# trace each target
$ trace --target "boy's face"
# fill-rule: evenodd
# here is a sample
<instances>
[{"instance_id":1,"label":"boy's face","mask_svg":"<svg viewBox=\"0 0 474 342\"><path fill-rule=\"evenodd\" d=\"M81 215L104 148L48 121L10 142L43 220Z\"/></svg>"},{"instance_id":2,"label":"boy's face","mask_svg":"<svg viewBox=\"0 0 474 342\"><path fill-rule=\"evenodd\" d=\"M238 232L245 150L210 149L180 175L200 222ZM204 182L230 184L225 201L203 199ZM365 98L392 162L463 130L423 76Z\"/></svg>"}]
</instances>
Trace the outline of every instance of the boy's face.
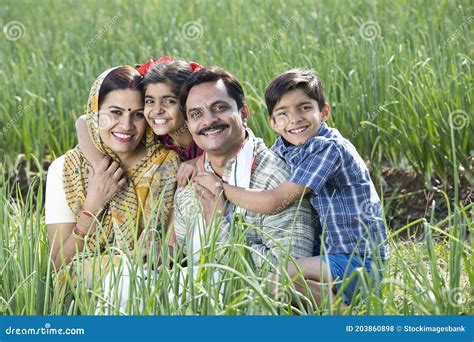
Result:
<instances>
[{"instance_id":1,"label":"boy's face","mask_svg":"<svg viewBox=\"0 0 474 342\"><path fill-rule=\"evenodd\" d=\"M290 143L296 146L302 145L309 139L317 135L322 123L329 117L330 111L328 104L320 111L317 101L309 97L301 89L295 89L286 93L275 106L270 118L270 124L274 131L279 134Z\"/></svg>"}]
</instances>

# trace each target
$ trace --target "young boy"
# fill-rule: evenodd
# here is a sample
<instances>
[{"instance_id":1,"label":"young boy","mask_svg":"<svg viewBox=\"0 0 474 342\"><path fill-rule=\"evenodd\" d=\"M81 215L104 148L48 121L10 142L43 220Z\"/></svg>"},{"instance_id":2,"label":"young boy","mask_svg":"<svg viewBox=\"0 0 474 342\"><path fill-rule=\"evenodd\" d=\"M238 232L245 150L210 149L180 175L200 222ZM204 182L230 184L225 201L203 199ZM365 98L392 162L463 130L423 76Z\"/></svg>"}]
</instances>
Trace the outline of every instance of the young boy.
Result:
<instances>
[{"instance_id":1,"label":"young boy","mask_svg":"<svg viewBox=\"0 0 474 342\"><path fill-rule=\"evenodd\" d=\"M377 270L388 254L386 229L382 216L381 203L364 162L352 144L340 134L338 130L327 126L325 122L330 114L330 109L324 98L322 84L313 71L305 69L293 69L274 78L267 88L265 94L265 99L269 114L269 122L272 128L279 136L272 149L291 166L292 176L288 181L271 190L242 189L219 183L220 180L209 174L200 173L194 181L217 191L222 185L227 198L241 208L260 213L271 213L282 209L309 193L311 204L318 214L323 232L324 247L320 256L301 259L296 261L315 298L316 302L320 302L320 282L329 283L336 281L335 290L339 291L342 278L349 277L356 268L364 267L370 275L373 263ZM358 277L354 278L344 290L342 297L345 303L351 303ZM290 266L290 277L298 276L297 268Z\"/></svg>"}]
</instances>

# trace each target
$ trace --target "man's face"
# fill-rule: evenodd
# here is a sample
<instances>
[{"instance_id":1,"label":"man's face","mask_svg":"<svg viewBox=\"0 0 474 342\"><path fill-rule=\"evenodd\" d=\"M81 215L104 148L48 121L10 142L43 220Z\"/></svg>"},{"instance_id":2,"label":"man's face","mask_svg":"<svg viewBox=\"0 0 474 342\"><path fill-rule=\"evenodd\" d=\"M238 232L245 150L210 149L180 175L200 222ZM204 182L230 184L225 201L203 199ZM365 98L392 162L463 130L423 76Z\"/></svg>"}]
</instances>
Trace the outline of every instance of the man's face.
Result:
<instances>
[{"instance_id":1,"label":"man's face","mask_svg":"<svg viewBox=\"0 0 474 342\"><path fill-rule=\"evenodd\" d=\"M316 136L322 124L329 117L330 111L328 104L320 111L317 101L309 97L301 89L295 89L286 93L277 103L270 118L270 124L275 132L281 135L287 141L296 146L303 145L309 139Z\"/></svg>"},{"instance_id":2,"label":"man's face","mask_svg":"<svg viewBox=\"0 0 474 342\"><path fill-rule=\"evenodd\" d=\"M188 122L188 128L192 135L194 140L199 147L212 155L228 155L235 152L241 145L245 137L245 128L244 123L246 119L247 111L243 110L238 110L236 101L228 95L224 82L220 81L203 83L192 88L189 93L186 103L186 107Z\"/></svg>"}]
</instances>

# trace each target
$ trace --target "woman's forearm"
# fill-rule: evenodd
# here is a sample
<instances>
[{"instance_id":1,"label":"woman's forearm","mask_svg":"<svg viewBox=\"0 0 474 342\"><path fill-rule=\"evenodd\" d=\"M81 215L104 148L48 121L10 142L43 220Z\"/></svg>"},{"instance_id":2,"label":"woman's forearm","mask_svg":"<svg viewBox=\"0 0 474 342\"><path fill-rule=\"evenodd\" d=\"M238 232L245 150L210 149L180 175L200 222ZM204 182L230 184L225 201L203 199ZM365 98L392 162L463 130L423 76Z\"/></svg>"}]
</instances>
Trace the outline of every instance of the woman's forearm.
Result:
<instances>
[{"instance_id":1,"label":"woman's forearm","mask_svg":"<svg viewBox=\"0 0 474 342\"><path fill-rule=\"evenodd\" d=\"M82 251L84 246L84 242L78 239L70 232L67 236L63 236L63 240L61 242L61 246L52 257L52 260L55 268L58 269L62 266L68 264L73 258L77 252Z\"/></svg>"},{"instance_id":2,"label":"woman's forearm","mask_svg":"<svg viewBox=\"0 0 474 342\"><path fill-rule=\"evenodd\" d=\"M63 265L67 265L73 258L76 254L84 249L84 240L77 237L73 232L75 228L92 238L96 230L96 220L94 217L90 217L83 213L81 213L76 223L68 230L60 228L55 231L62 235L59 236L60 242L59 247L52 256L53 263L56 268L58 268ZM91 213L95 214L101 209L89 204L89 207L84 206L84 210L88 211Z\"/></svg>"}]
</instances>

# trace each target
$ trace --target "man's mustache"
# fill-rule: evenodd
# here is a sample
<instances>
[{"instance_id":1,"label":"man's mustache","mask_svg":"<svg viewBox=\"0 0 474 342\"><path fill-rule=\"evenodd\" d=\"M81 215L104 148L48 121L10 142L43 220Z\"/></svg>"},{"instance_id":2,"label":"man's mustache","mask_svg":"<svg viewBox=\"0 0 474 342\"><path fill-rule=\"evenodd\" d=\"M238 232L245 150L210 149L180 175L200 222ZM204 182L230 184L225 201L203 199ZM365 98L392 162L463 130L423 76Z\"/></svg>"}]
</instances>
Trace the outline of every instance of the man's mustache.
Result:
<instances>
[{"instance_id":1,"label":"man's mustache","mask_svg":"<svg viewBox=\"0 0 474 342\"><path fill-rule=\"evenodd\" d=\"M198 131L198 135L202 135L208 132L209 131L219 129L225 129L229 127L231 127L227 124L215 124L207 127L205 127Z\"/></svg>"}]
</instances>

